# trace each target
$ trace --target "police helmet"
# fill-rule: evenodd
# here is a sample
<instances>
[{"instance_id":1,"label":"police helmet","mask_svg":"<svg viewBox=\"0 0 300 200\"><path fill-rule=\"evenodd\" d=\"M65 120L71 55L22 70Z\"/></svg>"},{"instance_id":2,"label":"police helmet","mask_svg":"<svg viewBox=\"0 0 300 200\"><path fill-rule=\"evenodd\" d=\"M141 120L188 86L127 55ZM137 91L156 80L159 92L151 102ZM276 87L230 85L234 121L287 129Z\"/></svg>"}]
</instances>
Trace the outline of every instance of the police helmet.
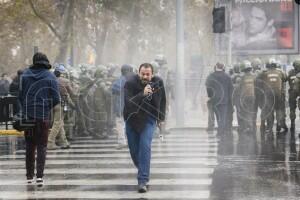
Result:
<instances>
[{"instance_id":1,"label":"police helmet","mask_svg":"<svg viewBox=\"0 0 300 200\"><path fill-rule=\"evenodd\" d=\"M53 70L61 73L65 73L66 71L66 69L64 65L62 64L58 64L55 68L55 70Z\"/></svg>"},{"instance_id":2,"label":"police helmet","mask_svg":"<svg viewBox=\"0 0 300 200\"><path fill-rule=\"evenodd\" d=\"M262 63L262 62L259 58L255 58L252 62L251 64L254 70L255 69L261 69Z\"/></svg>"},{"instance_id":3,"label":"police helmet","mask_svg":"<svg viewBox=\"0 0 300 200\"><path fill-rule=\"evenodd\" d=\"M266 68L276 68L277 66L277 62L275 58L270 58L267 63L266 66Z\"/></svg>"},{"instance_id":4,"label":"police helmet","mask_svg":"<svg viewBox=\"0 0 300 200\"><path fill-rule=\"evenodd\" d=\"M87 73L88 72L87 67L85 64L81 64L80 67L79 65L81 73Z\"/></svg>"},{"instance_id":5,"label":"police helmet","mask_svg":"<svg viewBox=\"0 0 300 200\"><path fill-rule=\"evenodd\" d=\"M153 74L157 74L158 72L159 65L156 61L152 61L150 64L152 65L153 69Z\"/></svg>"},{"instance_id":6,"label":"police helmet","mask_svg":"<svg viewBox=\"0 0 300 200\"><path fill-rule=\"evenodd\" d=\"M156 62L160 65L168 64L167 63L167 61L164 55L163 54L160 54L156 55L156 56L154 60Z\"/></svg>"},{"instance_id":7,"label":"police helmet","mask_svg":"<svg viewBox=\"0 0 300 200\"><path fill-rule=\"evenodd\" d=\"M241 63L240 68L242 72L244 72L248 70L251 70L252 69L251 62L249 60L245 60Z\"/></svg>"},{"instance_id":8,"label":"police helmet","mask_svg":"<svg viewBox=\"0 0 300 200\"><path fill-rule=\"evenodd\" d=\"M293 66L296 71L300 71L300 59L298 59L293 62Z\"/></svg>"}]
</instances>

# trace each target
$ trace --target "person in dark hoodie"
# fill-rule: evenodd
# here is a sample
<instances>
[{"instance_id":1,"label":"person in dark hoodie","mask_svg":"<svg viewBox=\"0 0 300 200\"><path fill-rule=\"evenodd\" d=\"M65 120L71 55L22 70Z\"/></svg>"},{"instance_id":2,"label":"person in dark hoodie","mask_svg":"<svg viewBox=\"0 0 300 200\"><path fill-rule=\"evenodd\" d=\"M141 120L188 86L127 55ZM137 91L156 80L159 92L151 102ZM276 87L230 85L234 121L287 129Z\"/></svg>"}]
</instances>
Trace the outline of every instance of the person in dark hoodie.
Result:
<instances>
[{"instance_id":1,"label":"person in dark hoodie","mask_svg":"<svg viewBox=\"0 0 300 200\"><path fill-rule=\"evenodd\" d=\"M231 112L232 106L232 102L233 84L229 75L228 75L224 72L225 66L221 63L217 63L215 66L215 71L208 76L206 82L207 93L212 103L214 112L216 115L217 119L218 129L217 133L220 138L224 138L228 137L230 133L229 134L228 128L230 125L228 122L227 117L229 112Z\"/></svg>"},{"instance_id":2,"label":"person in dark hoodie","mask_svg":"<svg viewBox=\"0 0 300 200\"><path fill-rule=\"evenodd\" d=\"M48 70L52 67L51 66L47 57L45 54L38 52L33 55L33 64L27 69L25 69L21 77L21 83L18 97L20 102L23 115L34 124L33 128L25 132L26 152L26 174L28 183L33 183L35 164L35 152L37 149L36 178L36 183L38 187L43 186L44 169L47 150L47 144L50 116L50 110L60 102L60 98L57 80L53 73Z\"/></svg>"},{"instance_id":3,"label":"person in dark hoodie","mask_svg":"<svg viewBox=\"0 0 300 200\"><path fill-rule=\"evenodd\" d=\"M157 76L153 76L153 66L149 63L142 63L139 68L139 74L132 75L127 80L124 87L124 99L125 99L123 115L125 122L125 126L129 149L133 161L138 170L137 180L138 178L138 192L142 193L147 192L147 185L149 181L151 152L151 144L156 125L161 126L165 119L166 105L166 97L163 80Z\"/></svg>"}]
</instances>

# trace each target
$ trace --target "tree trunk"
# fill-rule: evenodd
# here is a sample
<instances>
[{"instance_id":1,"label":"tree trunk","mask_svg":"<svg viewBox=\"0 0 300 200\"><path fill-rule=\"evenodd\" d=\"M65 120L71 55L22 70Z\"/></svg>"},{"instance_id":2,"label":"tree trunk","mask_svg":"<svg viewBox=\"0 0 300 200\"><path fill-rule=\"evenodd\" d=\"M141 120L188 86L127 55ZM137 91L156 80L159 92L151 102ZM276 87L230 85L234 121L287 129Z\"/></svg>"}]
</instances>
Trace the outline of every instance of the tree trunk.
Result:
<instances>
[{"instance_id":1,"label":"tree trunk","mask_svg":"<svg viewBox=\"0 0 300 200\"><path fill-rule=\"evenodd\" d=\"M130 22L132 23L129 30L129 37L128 41L127 54L126 59L127 63L132 63L133 55L134 57L137 46L136 43L138 33L139 34L140 16L140 9L138 6L138 4L133 3L131 8L132 12L131 12L132 14L130 18Z\"/></svg>"},{"instance_id":2,"label":"tree trunk","mask_svg":"<svg viewBox=\"0 0 300 200\"><path fill-rule=\"evenodd\" d=\"M104 20L103 26L101 31L99 30L97 31L96 46L96 59L95 64L98 65L103 64L103 54L106 40L108 32L109 24L110 23L106 20Z\"/></svg>"},{"instance_id":3,"label":"tree trunk","mask_svg":"<svg viewBox=\"0 0 300 200\"><path fill-rule=\"evenodd\" d=\"M67 57L68 49L70 45L70 34L73 26L73 22L74 4L74 0L69 0L68 2L68 6L67 6L65 19L63 25L63 29L59 46L59 51L57 56L55 60L55 62L62 63L66 63Z\"/></svg>"}]
</instances>

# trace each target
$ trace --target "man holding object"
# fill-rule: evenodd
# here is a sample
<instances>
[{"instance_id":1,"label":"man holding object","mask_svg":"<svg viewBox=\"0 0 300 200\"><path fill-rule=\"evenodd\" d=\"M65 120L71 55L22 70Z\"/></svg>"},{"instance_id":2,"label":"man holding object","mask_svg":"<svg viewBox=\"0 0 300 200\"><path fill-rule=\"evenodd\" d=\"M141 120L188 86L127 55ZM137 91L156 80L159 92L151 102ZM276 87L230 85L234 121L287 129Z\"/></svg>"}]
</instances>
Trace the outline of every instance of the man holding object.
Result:
<instances>
[{"instance_id":1,"label":"man holding object","mask_svg":"<svg viewBox=\"0 0 300 200\"><path fill-rule=\"evenodd\" d=\"M123 113L124 117L129 148L132 160L138 171L137 180L138 178L138 192L142 193L147 192L147 184L149 181L150 168L151 152L151 143L156 125L160 126L164 123L166 106L166 98L163 80L157 76L153 76L153 66L148 63L142 63L139 68L139 73L130 77L125 84L124 89L125 104Z\"/></svg>"}]
</instances>

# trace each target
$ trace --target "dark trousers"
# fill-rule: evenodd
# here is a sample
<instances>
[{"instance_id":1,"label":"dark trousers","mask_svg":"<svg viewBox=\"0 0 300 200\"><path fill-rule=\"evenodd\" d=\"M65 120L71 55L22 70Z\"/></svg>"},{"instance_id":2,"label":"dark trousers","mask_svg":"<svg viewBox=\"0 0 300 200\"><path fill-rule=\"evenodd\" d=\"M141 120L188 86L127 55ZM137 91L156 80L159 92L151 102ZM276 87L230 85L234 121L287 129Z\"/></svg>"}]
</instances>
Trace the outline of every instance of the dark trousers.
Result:
<instances>
[{"instance_id":1,"label":"dark trousers","mask_svg":"<svg viewBox=\"0 0 300 200\"><path fill-rule=\"evenodd\" d=\"M254 135L255 135L256 128L256 121L254 121L254 117L255 119L257 118L253 116L256 115L255 106L255 98L250 96L244 96L243 101L241 101L239 107L240 107L238 115L239 115L240 121L240 130L239 134Z\"/></svg>"},{"instance_id":2,"label":"dark trousers","mask_svg":"<svg viewBox=\"0 0 300 200\"><path fill-rule=\"evenodd\" d=\"M209 101L208 99L207 103L208 113L208 127L209 129L213 129L215 125L214 123L215 121L215 117L213 108L213 104L210 99Z\"/></svg>"},{"instance_id":3,"label":"dark trousers","mask_svg":"<svg viewBox=\"0 0 300 200\"><path fill-rule=\"evenodd\" d=\"M44 169L46 157L47 149L48 134L49 128L49 122L47 121L37 120L34 128L28 131L25 131L26 153L26 174L27 178L33 178L34 176L35 164L35 152L37 149L37 161L36 165L37 171L37 175L36 173L37 178L42 178L44 174Z\"/></svg>"},{"instance_id":4,"label":"dark trousers","mask_svg":"<svg viewBox=\"0 0 300 200\"><path fill-rule=\"evenodd\" d=\"M228 114L228 105L226 104L217 104L219 105L215 105L214 108L216 115L218 127L218 136L224 136L226 132L228 129L228 122L227 118Z\"/></svg>"},{"instance_id":5,"label":"dark trousers","mask_svg":"<svg viewBox=\"0 0 300 200\"><path fill-rule=\"evenodd\" d=\"M276 113L276 117L277 125L280 127L284 127L285 123L285 107L283 97L273 96L269 96L269 100L268 98L266 102L266 106L265 104L262 111L262 118L267 120L267 129L271 131L273 131L272 130L274 123L274 113Z\"/></svg>"},{"instance_id":6,"label":"dark trousers","mask_svg":"<svg viewBox=\"0 0 300 200\"><path fill-rule=\"evenodd\" d=\"M295 92L291 91L289 91L289 98L288 102L289 100L290 114L290 120L294 122L296 118L296 114L297 102L297 94Z\"/></svg>"}]
</instances>

